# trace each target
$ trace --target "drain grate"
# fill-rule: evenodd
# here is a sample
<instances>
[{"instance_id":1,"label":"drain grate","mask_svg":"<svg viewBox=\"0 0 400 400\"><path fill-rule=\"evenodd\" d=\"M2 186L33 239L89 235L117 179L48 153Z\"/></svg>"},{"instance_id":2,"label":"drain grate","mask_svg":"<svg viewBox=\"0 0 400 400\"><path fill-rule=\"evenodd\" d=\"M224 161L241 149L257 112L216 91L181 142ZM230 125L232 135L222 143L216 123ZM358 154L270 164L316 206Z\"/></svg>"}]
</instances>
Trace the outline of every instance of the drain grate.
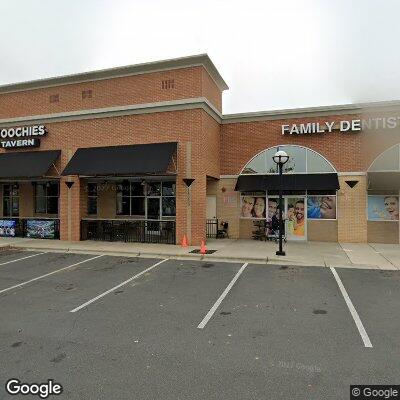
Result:
<instances>
[{"instance_id":1,"label":"drain grate","mask_svg":"<svg viewBox=\"0 0 400 400\"><path fill-rule=\"evenodd\" d=\"M196 249L191 251L189 252L195 254L200 254L200 249ZM205 254L212 254L216 252L218 250L207 250Z\"/></svg>"}]
</instances>

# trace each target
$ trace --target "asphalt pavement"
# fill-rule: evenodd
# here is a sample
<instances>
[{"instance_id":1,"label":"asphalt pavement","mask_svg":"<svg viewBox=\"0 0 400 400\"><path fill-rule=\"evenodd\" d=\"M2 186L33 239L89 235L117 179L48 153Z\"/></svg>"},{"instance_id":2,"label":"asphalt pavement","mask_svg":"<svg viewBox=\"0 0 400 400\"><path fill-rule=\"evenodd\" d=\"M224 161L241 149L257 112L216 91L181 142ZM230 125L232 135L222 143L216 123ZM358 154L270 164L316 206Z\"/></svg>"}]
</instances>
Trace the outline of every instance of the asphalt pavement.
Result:
<instances>
[{"instance_id":1,"label":"asphalt pavement","mask_svg":"<svg viewBox=\"0 0 400 400\"><path fill-rule=\"evenodd\" d=\"M6 250L0 253L0 308L2 315L0 330L0 350L3 363L0 372L0 399L39 398L31 396L12 396L6 393L5 384L8 379L17 378L24 382L37 383L53 379L63 386L63 394L48 398L83 399L258 399L349 399L349 384L398 384L400 373L399 355L400 323L397 318L400 301L400 271L390 271L271 265L113 256L98 254L50 253ZM337 274L351 303L347 302L333 271ZM372 347L367 347L362 328L370 341Z\"/></svg>"}]
</instances>

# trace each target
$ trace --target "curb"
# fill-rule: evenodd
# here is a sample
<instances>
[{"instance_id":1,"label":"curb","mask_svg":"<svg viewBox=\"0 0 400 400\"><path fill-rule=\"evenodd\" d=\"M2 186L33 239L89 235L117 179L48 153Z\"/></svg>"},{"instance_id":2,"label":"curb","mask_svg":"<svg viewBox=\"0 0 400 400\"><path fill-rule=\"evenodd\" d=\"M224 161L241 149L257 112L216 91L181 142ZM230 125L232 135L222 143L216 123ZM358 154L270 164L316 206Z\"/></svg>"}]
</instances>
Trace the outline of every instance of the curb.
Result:
<instances>
[{"instance_id":1,"label":"curb","mask_svg":"<svg viewBox=\"0 0 400 400\"><path fill-rule=\"evenodd\" d=\"M66 252L81 254L103 254L107 255L152 258L162 258L180 260L187 260L206 261L219 262L250 263L268 265L320 267L329 268L331 267L344 269L348 268L361 269L388 270L395 270L393 269L386 269L376 265L362 264L338 265L331 265L325 262L323 264L310 262L306 263L297 261L282 257L265 258L247 257L248 258L226 256L222 257L216 256L214 254L210 255L187 254L150 252L140 252L121 250L116 251L85 249L78 249L66 247L50 247L52 248L29 246L19 246L16 244L8 243L0 246L0 251L4 251L12 249L17 249L31 251Z\"/></svg>"}]
</instances>

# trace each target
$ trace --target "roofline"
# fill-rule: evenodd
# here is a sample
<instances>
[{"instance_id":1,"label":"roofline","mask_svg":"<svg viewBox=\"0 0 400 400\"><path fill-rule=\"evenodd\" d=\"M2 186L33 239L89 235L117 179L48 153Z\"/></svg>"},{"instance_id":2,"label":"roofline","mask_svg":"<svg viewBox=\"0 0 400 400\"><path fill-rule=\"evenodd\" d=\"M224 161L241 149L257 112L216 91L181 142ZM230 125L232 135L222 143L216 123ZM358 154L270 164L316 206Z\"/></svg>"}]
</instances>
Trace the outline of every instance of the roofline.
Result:
<instances>
[{"instance_id":1,"label":"roofline","mask_svg":"<svg viewBox=\"0 0 400 400\"><path fill-rule=\"evenodd\" d=\"M347 104L301 108L287 109L253 112L229 114L224 114L222 117L222 123L225 124L243 122L249 122L265 120L274 120L294 118L326 116L336 115L357 114L371 112L381 109L388 111L400 108L400 100L391 100L387 101Z\"/></svg>"},{"instance_id":2,"label":"roofline","mask_svg":"<svg viewBox=\"0 0 400 400\"><path fill-rule=\"evenodd\" d=\"M122 77L170 70L200 66L204 67L221 91L227 90L228 86L220 74L208 55L206 53L195 55L185 57L162 60L119 67L91 71L87 72L47 78L23 82L0 85L0 94L44 88L65 85Z\"/></svg>"}]
</instances>

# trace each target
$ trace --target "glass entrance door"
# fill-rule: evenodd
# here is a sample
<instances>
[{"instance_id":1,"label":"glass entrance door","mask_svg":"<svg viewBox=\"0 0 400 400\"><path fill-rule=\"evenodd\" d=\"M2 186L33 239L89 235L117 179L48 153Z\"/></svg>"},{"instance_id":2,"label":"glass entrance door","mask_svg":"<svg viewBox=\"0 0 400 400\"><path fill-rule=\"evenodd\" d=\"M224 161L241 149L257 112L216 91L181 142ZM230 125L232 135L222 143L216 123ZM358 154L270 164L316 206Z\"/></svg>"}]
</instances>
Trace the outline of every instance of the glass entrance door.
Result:
<instances>
[{"instance_id":1,"label":"glass entrance door","mask_svg":"<svg viewBox=\"0 0 400 400\"><path fill-rule=\"evenodd\" d=\"M283 217L285 221L285 228L286 238L289 240L307 240L306 223L306 205L305 196L283 196ZM276 196L268 196L268 214L267 218L270 222L274 214L279 219L279 198Z\"/></svg>"},{"instance_id":2,"label":"glass entrance door","mask_svg":"<svg viewBox=\"0 0 400 400\"><path fill-rule=\"evenodd\" d=\"M305 197L296 197L285 197L285 221L286 235L288 240L306 240L307 236L306 227L307 226L306 221L306 206Z\"/></svg>"},{"instance_id":3,"label":"glass entrance door","mask_svg":"<svg viewBox=\"0 0 400 400\"><path fill-rule=\"evenodd\" d=\"M161 212L161 206L160 197L148 197L147 200L147 231L153 233L160 232L160 221L159 223Z\"/></svg>"}]
</instances>

